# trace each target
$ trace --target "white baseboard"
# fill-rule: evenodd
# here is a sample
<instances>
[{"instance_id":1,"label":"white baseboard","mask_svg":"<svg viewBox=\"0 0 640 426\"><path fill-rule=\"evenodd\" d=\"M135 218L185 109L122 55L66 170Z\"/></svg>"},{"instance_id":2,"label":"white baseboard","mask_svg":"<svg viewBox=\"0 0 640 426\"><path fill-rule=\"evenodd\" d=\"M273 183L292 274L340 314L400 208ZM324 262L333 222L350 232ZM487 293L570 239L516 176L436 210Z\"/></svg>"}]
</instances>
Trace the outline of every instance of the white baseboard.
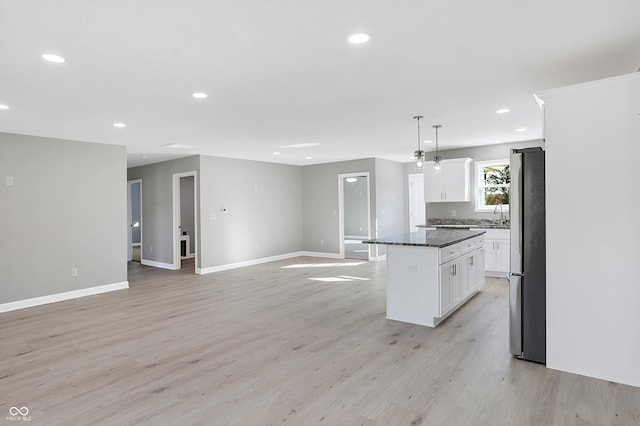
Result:
<instances>
[{"instance_id":1,"label":"white baseboard","mask_svg":"<svg viewBox=\"0 0 640 426\"><path fill-rule=\"evenodd\" d=\"M300 251L285 254L261 258L221 265L212 267L202 268L196 268L196 274L205 274L222 271L233 269L260 264L297 257L307 256L329 258L341 258L339 254L305 251Z\"/></svg>"},{"instance_id":2,"label":"white baseboard","mask_svg":"<svg viewBox=\"0 0 640 426\"><path fill-rule=\"evenodd\" d=\"M371 256L369 260L372 262L381 262L386 260L387 256L386 254L383 255L375 257Z\"/></svg>"},{"instance_id":3,"label":"white baseboard","mask_svg":"<svg viewBox=\"0 0 640 426\"><path fill-rule=\"evenodd\" d=\"M129 288L128 280L123 282L120 282L71 291L49 295L28 299L0 304L0 313L57 302L72 299L114 291Z\"/></svg>"},{"instance_id":4,"label":"white baseboard","mask_svg":"<svg viewBox=\"0 0 640 426\"><path fill-rule=\"evenodd\" d=\"M143 265L156 267L164 269L174 270L178 269L172 264L171 264L160 262L145 259L141 259L141 264Z\"/></svg>"}]
</instances>

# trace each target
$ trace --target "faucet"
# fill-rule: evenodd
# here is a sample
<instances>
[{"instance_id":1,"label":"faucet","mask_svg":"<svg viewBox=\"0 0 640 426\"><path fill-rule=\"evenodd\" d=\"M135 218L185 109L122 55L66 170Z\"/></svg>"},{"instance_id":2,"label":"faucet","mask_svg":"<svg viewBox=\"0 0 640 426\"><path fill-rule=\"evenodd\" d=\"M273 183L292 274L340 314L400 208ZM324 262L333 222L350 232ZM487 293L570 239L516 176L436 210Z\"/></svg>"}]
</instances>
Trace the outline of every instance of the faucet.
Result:
<instances>
[{"instance_id":1,"label":"faucet","mask_svg":"<svg viewBox=\"0 0 640 426\"><path fill-rule=\"evenodd\" d=\"M499 207L500 211L500 225L504 225L505 223L503 208L501 204L499 204L494 207L494 209L493 214L497 214L497 210Z\"/></svg>"}]
</instances>

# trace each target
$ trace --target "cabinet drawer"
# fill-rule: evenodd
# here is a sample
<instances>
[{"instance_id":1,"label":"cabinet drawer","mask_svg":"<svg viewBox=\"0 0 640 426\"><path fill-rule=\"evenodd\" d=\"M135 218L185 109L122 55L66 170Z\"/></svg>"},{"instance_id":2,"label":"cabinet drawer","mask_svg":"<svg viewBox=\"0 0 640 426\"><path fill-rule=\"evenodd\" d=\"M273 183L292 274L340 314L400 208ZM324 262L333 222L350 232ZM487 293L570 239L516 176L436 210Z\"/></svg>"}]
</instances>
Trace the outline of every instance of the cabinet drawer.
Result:
<instances>
[{"instance_id":1,"label":"cabinet drawer","mask_svg":"<svg viewBox=\"0 0 640 426\"><path fill-rule=\"evenodd\" d=\"M459 242L460 246L461 253L467 253L474 250L478 247L478 242L476 238L472 238L474 239L465 240L460 243Z\"/></svg>"},{"instance_id":2,"label":"cabinet drawer","mask_svg":"<svg viewBox=\"0 0 640 426\"><path fill-rule=\"evenodd\" d=\"M439 263L442 264L446 262L459 256L461 248L461 243L457 243L449 246L444 247L439 249Z\"/></svg>"}]
</instances>

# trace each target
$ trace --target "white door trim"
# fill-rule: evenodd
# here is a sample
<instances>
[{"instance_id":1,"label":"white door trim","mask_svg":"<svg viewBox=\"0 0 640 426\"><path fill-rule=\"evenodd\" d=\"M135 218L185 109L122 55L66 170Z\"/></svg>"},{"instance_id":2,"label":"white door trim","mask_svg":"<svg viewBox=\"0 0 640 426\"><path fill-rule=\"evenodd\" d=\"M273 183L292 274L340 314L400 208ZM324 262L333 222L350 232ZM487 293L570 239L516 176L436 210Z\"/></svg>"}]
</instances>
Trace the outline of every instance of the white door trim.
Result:
<instances>
[{"instance_id":1,"label":"white door trim","mask_svg":"<svg viewBox=\"0 0 640 426\"><path fill-rule=\"evenodd\" d=\"M371 221L371 190L370 173L368 172L359 172L339 174L338 176L339 208L339 250L340 258L345 258L344 243L344 179L348 177L356 177L363 176L367 178L367 215L368 213L367 222L368 226L367 233L367 238L371 239L371 228L372 230ZM371 251L371 246L369 246L368 259L370 260L372 256Z\"/></svg>"},{"instance_id":2,"label":"white door trim","mask_svg":"<svg viewBox=\"0 0 640 426\"><path fill-rule=\"evenodd\" d=\"M132 240L132 215L131 192L131 187L133 184L140 183L140 242L141 252L140 254L142 259L143 228L142 227L142 179L127 180L127 246L127 260L130 261L132 260L132 249L133 245Z\"/></svg>"},{"instance_id":3,"label":"white door trim","mask_svg":"<svg viewBox=\"0 0 640 426\"><path fill-rule=\"evenodd\" d=\"M198 235L200 227L199 226L198 201L198 189L197 171L190 171L188 172L177 173L173 174L173 267L176 271L181 268L180 246L180 237L181 237L179 228L180 220L180 178L194 176L194 233L195 261L195 271L199 270Z\"/></svg>"}]
</instances>

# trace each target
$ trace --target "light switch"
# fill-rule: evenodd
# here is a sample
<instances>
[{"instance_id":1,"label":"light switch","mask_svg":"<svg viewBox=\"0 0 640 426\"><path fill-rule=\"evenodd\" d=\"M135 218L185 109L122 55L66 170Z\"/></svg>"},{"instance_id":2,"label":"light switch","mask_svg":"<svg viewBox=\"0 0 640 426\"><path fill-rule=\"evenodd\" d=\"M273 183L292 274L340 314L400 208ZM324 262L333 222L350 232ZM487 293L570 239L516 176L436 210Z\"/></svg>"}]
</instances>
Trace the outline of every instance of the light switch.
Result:
<instances>
[{"instance_id":1,"label":"light switch","mask_svg":"<svg viewBox=\"0 0 640 426\"><path fill-rule=\"evenodd\" d=\"M13 186L14 184L14 177L12 176L6 176L5 182L6 184L6 186Z\"/></svg>"}]
</instances>

